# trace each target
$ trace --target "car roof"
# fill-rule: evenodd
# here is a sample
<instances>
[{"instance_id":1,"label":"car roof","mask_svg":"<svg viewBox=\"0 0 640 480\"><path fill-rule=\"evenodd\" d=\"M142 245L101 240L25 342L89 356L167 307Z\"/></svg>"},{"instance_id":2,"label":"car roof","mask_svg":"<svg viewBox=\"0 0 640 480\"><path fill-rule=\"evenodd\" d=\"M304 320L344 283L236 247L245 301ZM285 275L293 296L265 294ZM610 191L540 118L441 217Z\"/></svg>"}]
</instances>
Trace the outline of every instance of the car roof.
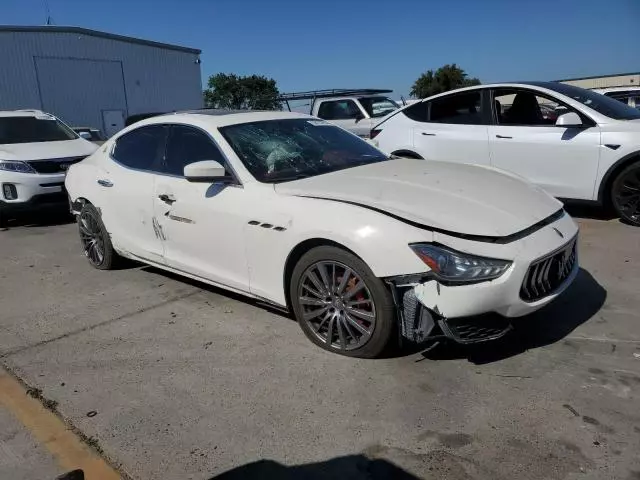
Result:
<instances>
[{"instance_id":1,"label":"car roof","mask_svg":"<svg viewBox=\"0 0 640 480\"><path fill-rule=\"evenodd\" d=\"M309 115L297 112L271 111L236 111L228 110L215 112L210 110L197 110L193 111L179 112L156 116L143 120L132 125L138 126L155 124L170 123L178 123L195 124L212 128L217 128L231 125L261 121L277 120L301 118L316 118Z\"/></svg>"},{"instance_id":2,"label":"car roof","mask_svg":"<svg viewBox=\"0 0 640 480\"><path fill-rule=\"evenodd\" d=\"M47 115L52 116L52 115L42 111L33 109L34 110L28 109L24 109L26 110L0 111L0 117L33 117L43 115Z\"/></svg>"}]
</instances>

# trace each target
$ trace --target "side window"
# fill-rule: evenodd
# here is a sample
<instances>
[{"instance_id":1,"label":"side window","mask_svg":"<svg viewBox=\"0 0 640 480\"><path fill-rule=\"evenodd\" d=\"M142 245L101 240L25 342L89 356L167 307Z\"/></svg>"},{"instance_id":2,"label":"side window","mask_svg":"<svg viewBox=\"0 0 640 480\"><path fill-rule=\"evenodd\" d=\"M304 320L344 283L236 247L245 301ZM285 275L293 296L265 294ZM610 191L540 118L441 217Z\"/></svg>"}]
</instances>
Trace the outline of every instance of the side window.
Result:
<instances>
[{"instance_id":1,"label":"side window","mask_svg":"<svg viewBox=\"0 0 640 480\"><path fill-rule=\"evenodd\" d=\"M437 123L476 125L483 125L483 121L481 107L481 90L450 95L430 101L430 106L429 121Z\"/></svg>"},{"instance_id":2,"label":"side window","mask_svg":"<svg viewBox=\"0 0 640 480\"><path fill-rule=\"evenodd\" d=\"M535 126L555 125L556 121L559 116L573 111L553 98L533 91L525 90L517 90L501 89L494 92L494 105L497 124L504 125Z\"/></svg>"},{"instance_id":3,"label":"side window","mask_svg":"<svg viewBox=\"0 0 640 480\"><path fill-rule=\"evenodd\" d=\"M138 128L127 133L117 139L112 152L112 157L117 161L123 165L130 168L142 170L150 170L158 157L165 140L166 128L161 125L151 125Z\"/></svg>"},{"instance_id":4,"label":"side window","mask_svg":"<svg viewBox=\"0 0 640 480\"><path fill-rule=\"evenodd\" d=\"M327 120L334 120L355 119L361 112L360 110L353 100L339 100L337 101L326 101L321 103L318 112L318 117Z\"/></svg>"},{"instance_id":5,"label":"side window","mask_svg":"<svg viewBox=\"0 0 640 480\"><path fill-rule=\"evenodd\" d=\"M180 176L184 176L184 167L189 164L204 160L215 160L225 166L225 161L221 152L207 135L201 131L187 126L177 125L172 125L167 145L164 164L161 172L172 175Z\"/></svg>"},{"instance_id":6,"label":"side window","mask_svg":"<svg viewBox=\"0 0 640 480\"><path fill-rule=\"evenodd\" d=\"M418 102L406 108L402 112L403 114L412 120L420 122L426 122L428 117L427 115L428 111L428 104L425 102Z\"/></svg>"}]
</instances>

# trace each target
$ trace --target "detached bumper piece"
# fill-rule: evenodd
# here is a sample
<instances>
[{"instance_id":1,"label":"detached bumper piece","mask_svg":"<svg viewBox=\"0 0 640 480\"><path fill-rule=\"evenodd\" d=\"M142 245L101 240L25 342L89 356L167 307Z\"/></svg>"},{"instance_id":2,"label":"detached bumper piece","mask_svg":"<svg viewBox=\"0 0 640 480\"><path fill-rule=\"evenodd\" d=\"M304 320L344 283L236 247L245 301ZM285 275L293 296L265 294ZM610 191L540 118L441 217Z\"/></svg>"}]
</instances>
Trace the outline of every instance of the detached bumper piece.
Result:
<instances>
[{"instance_id":1,"label":"detached bumper piece","mask_svg":"<svg viewBox=\"0 0 640 480\"><path fill-rule=\"evenodd\" d=\"M468 344L477 343L499 339L513 329L511 322L507 319L496 314L482 317L447 319L439 319L438 325L446 337L462 344Z\"/></svg>"},{"instance_id":2,"label":"detached bumper piece","mask_svg":"<svg viewBox=\"0 0 640 480\"><path fill-rule=\"evenodd\" d=\"M430 310L420 303L415 294L414 287L416 283L425 279L412 276L405 276L386 280L390 287L397 311L401 336L413 342L420 343L430 339L447 338L461 344L469 344L495 340L507 334L513 328L510 320L497 314L490 314L465 318L447 319Z\"/></svg>"}]
</instances>

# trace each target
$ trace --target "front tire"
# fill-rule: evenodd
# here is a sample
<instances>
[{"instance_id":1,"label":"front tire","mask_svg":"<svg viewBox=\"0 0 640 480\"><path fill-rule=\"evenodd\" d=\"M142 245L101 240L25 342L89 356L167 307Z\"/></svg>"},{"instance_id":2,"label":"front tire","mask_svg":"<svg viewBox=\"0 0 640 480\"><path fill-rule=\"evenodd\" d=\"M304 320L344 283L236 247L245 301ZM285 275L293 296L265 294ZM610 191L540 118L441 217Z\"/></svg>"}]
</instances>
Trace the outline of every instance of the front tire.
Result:
<instances>
[{"instance_id":1,"label":"front tire","mask_svg":"<svg viewBox=\"0 0 640 480\"><path fill-rule=\"evenodd\" d=\"M77 220L83 251L89 262L94 268L102 270L109 270L115 268L120 259L118 255L115 251L111 242L110 237L101 219L100 213L93 205L86 203L78 216Z\"/></svg>"},{"instance_id":2,"label":"front tire","mask_svg":"<svg viewBox=\"0 0 640 480\"><path fill-rule=\"evenodd\" d=\"M612 184L611 195L611 200L616 213L626 222L634 226L640 227L640 161L637 161L624 169L619 173Z\"/></svg>"},{"instance_id":3,"label":"front tire","mask_svg":"<svg viewBox=\"0 0 640 480\"><path fill-rule=\"evenodd\" d=\"M390 292L383 283L360 258L342 249L331 246L319 246L305 253L295 267L290 280L290 295L292 307L299 324L306 336L317 345L329 351L352 357L373 358L382 355L395 332L395 310Z\"/></svg>"}]
</instances>

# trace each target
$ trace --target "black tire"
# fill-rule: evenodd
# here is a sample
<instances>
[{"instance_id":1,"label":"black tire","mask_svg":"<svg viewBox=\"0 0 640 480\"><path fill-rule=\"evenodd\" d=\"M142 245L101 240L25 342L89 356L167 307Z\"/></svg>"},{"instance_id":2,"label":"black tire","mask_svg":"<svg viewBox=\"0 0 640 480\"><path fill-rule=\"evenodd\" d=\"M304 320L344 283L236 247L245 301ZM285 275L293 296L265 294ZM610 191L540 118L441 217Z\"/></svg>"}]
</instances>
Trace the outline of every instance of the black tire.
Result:
<instances>
[{"instance_id":1,"label":"black tire","mask_svg":"<svg viewBox=\"0 0 640 480\"><path fill-rule=\"evenodd\" d=\"M386 349L391 339L395 338L396 318L395 310L391 294L383 281L376 277L366 263L351 253L333 246L321 246L312 249L303 255L294 268L289 284L289 291L293 312L302 330L313 343L329 351L352 357L371 358L380 356ZM310 305L308 300L316 300L309 297L310 273L318 279L319 268L330 268L333 264L333 269L328 283L333 286L333 293L317 288L315 293L328 298ZM312 318L319 324L318 330L312 327L311 320L305 320L305 314L312 314L325 308L329 309ZM373 323L360 317L364 313L371 316ZM322 339L323 321L328 323ZM360 328L370 332L363 335ZM365 287L356 288L362 281ZM331 315L333 319L325 319L326 315ZM339 302L339 307L330 302ZM330 334L332 341L326 341ZM357 321L358 325L354 324L353 320Z\"/></svg>"},{"instance_id":2,"label":"black tire","mask_svg":"<svg viewBox=\"0 0 640 480\"><path fill-rule=\"evenodd\" d=\"M7 223L7 219L6 214L2 205L0 203L0 229L2 229L6 228Z\"/></svg>"},{"instance_id":3,"label":"black tire","mask_svg":"<svg viewBox=\"0 0 640 480\"><path fill-rule=\"evenodd\" d=\"M634 226L640 227L640 161L636 161L622 170L616 177L612 184L610 200L618 216L624 221Z\"/></svg>"},{"instance_id":4,"label":"black tire","mask_svg":"<svg viewBox=\"0 0 640 480\"><path fill-rule=\"evenodd\" d=\"M110 237L101 219L100 212L92 205L86 202L77 218L81 243L83 248L83 251L89 262L95 268L101 270L107 270L114 269L122 259L115 251L111 242Z\"/></svg>"}]
</instances>

